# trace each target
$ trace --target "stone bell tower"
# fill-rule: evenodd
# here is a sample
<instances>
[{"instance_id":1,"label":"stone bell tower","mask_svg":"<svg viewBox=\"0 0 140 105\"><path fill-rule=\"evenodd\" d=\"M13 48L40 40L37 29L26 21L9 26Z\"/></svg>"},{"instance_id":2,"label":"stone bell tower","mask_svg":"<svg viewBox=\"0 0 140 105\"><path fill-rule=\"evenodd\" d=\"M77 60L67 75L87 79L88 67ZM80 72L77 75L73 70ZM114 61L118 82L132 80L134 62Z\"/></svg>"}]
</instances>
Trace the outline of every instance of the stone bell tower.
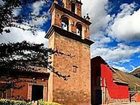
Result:
<instances>
[{"instance_id":1,"label":"stone bell tower","mask_svg":"<svg viewBox=\"0 0 140 105\"><path fill-rule=\"evenodd\" d=\"M89 39L89 25L91 24L88 19L89 19L88 15L87 18L82 18L82 10L81 12L82 5L81 0L62 0L61 6L60 3L59 5L57 0L54 0L54 1L50 9L51 15L52 16L51 27L47 33L46 38L50 39L49 40L49 47L58 51L62 53L63 54L54 54L52 57L52 65L55 69L62 73L62 75L69 75L71 76L67 79L69 80L65 80L52 73L51 72L48 84L48 100L51 101L57 102L64 105L90 105L91 101L91 81L90 72L91 74L90 65L90 46L93 42Z\"/></svg>"}]
</instances>

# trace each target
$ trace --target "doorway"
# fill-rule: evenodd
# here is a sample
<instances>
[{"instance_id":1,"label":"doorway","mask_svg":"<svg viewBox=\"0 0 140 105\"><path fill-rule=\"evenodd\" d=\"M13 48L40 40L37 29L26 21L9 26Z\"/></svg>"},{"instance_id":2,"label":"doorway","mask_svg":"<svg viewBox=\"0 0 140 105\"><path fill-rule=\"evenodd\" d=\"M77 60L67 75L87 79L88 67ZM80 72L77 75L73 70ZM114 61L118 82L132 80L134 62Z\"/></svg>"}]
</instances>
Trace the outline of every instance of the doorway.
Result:
<instances>
[{"instance_id":1,"label":"doorway","mask_svg":"<svg viewBox=\"0 0 140 105\"><path fill-rule=\"evenodd\" d=\"M43 99L43 86L39 85L32 85L32 100L36 101L37 100Z\"/></svg>"},{"instance_id":2,"label":"doorway","mask_svg":"<svg viewBox=\"0 0 140 105\"><path fill-rule=\"evenodd\" d=\"M96 90L95 96L96 98L96 103L95 101L96 105L101 105L102 103L102 90Z\"/></svg>"}]
</instances>

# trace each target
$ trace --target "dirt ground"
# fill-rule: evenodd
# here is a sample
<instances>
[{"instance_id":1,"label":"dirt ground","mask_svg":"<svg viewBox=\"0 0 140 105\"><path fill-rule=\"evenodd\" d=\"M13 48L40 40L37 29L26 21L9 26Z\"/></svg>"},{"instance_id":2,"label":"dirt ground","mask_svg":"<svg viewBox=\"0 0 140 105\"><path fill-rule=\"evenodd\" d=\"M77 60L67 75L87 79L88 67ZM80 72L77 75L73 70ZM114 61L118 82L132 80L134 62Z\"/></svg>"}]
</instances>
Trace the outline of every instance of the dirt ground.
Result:
<instances>
[{"instance_id":1,"label":"dirt ground","mask_svg":"<svg viewBox=\"0 0 140 105\"><path fill-rule=\"evenodd\" d=\"M118 103L112 104L107 104L110 105L140 105L140 102L135 103L137 102L132 102L130 103L126 103L122 104Z\"/></svg>"},{"instance_id":2,"label":"dirt ground","mask_svg":"<svg viewBox=\"0 0 140 105\"><path fill-rule=\"evenodd\" d=\"M140 105L140 103L132 102L133 103L123 104L121 105Z\"/></svg>"}]
</instances>

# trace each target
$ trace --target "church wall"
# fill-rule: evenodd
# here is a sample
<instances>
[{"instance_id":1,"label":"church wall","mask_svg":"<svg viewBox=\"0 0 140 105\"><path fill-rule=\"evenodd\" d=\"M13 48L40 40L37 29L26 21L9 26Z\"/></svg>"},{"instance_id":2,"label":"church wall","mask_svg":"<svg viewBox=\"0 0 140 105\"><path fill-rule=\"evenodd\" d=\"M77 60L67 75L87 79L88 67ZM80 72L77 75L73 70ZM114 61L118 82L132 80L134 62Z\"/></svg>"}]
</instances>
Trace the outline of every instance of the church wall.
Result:
<instances>
[{"instance_id":1,"label":"church wall","mask_svg":"<svg viewBox=\"0 0 140 105\"><path fill-rule=\"evenodd\" d=\"M90 105L91 103L91 74L90 68L91 70L90 63L90 43L91 41L86 39L89 39L89 28L90 22L84 18L80 17L82 12L81 9L81 5L82 5L81 1L77 1L63 0L64 6L64 7L57 4L57 2L54 3L51 8L52 20L52 22L51 27L46 36L49 38L49 48L51 48L61 53L55 53L52 57L51 62L52 60L52 65L55 69L57 71L61 73L61 75L66 76L70 75L70 77L66 80L65 80L54 74L51 75L49 79L49 100L52 101L57 102L64 105ZM71 10L71 6L73 9L74 4L72 3L75 3L75 12L74 9ZM55 30L54 26L59 28L56 29L58 30ZM57 34L60 32L58 31L62 31L60 33L63 35ZM89 43L85 44L86 41L89 41ZM64 36L63 33L61 33L64 32ZM72 35L74 36L69 36Z\"/></svg>"}]
</instances>

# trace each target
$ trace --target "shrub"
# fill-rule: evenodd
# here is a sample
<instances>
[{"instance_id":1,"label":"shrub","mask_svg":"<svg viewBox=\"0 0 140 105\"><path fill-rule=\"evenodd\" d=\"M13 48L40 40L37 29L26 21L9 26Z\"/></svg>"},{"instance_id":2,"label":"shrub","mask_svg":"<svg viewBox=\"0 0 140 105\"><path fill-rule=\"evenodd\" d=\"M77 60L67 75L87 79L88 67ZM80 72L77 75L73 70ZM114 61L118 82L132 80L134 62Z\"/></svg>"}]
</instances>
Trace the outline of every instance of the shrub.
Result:
<instances>
[{"instance_id":1,"label":"shrub","mask_svg":"<svg viewBox=\"0 0 140 105\"><path fill-rule=\"evenodd\" d=\"M30 102L28 103L24 101L19 101L6 99L0 99L0 105L32 105L32 103ZM60 104L52 102L46 102L42 100L37 101L39 102L39 105L60 105Z\"/></svg>"},{"instance_id":2,"label":"shrub","mask_svg":"<svg viewBox=\"0 0 140 105\"><path fill-rule=\"evenodd\" d=\"M39 105L62 105L57 103L51 102L47 102L40 100L39 101Z\"/></svg>"},{"instance_id":3,"label":"shrub","mask_svg":"<svg viewBox=\"0 0 140 105\"><path fill-rule=\"evenodd\" d=\"M18 101L6 99L0 99L0 105L33 105L30 103L28 103L24 101Z\"/></svg>"}]
</instances>

